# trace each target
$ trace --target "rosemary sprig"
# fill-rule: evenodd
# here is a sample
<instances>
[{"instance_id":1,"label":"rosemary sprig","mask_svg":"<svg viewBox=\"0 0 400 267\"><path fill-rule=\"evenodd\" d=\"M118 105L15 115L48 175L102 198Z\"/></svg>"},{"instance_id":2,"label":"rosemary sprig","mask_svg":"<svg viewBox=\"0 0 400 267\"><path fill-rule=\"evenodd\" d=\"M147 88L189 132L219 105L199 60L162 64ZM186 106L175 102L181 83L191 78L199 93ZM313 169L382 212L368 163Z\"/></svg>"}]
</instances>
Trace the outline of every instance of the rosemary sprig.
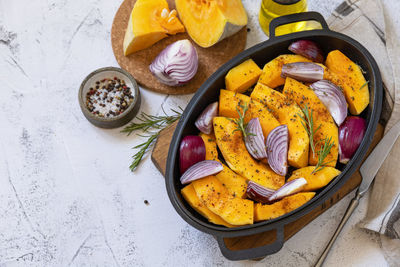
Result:
<instances>
[{"instance_id":1,"label":"rosemary sprig","mask_svg":"<svg viewBox=\"0 0 400 267\"><path fill-rule=\"evenodd\" d=\"M323 169L331 162L333 162L333 160L327 161L329 162L324 162L326 157L328 156L334 144L333 140L332 142L332 137L330 137L324 139L324 143L321 147L317 154L318 154L318 161L312 173L313 174Z\"/></svg>"},{"instance_id":2,"label":"rosemary sprig","mask_svg":"<svg viewBox=\"0 0 400 267\"><path fill-rule=\"evenodd\" d=\"M369 84L369 81L366 81L360 88L359 90L363 89L363 88Z\"/></svg>"},{"instance_id":3,"label":"rosemary sprig","mask_svg":"<svg viewBox=\"0 0 400 267\"><path fill-rule=\"evenodd\" d=\"M149 148L157 138L159 135L161 130L158 131L148 136L142 136L148 138L146 141L132 148L135 149L139 149L139 151L135 154L132 156L133 160L130 166L128 167L132 170L130 171L134 171L140 163L143 157L148 150Z\"/></svg>"},{"instance_id":4,"label":"rosemary sprig","mask_svg":"<svg viewBox=\"0 0 400 267\"><path fill-rule=\"evenodd\" d=\"M133 122L124 128L121 132L125 133L129 136L133 132L139 130L150 133L147 135L137 134L142 137L147 138L144 142L132 148L140 150L132 156L133 160L130 166L131 171L133 171L137 168L141 161L143 157L149 149L154 143L154 142L158 137L161 131L169 125L178 120L181 116L183 110L179 107L180 111L171 108L173 115L167 115L163 108L163 115L158 116L156 115L150 115L146 113L142 112L137 118L140 122ZM150 129L155 131L148 132Z\"/></svg>"},{"instance_id":5,"label":"rosemary sprig","mask_svg":"<svg viewBox=\"0 0 400 267\"><path fill-rule=\"evenodd\" d=\"M237 128L231 133L233 133L237 131L241 131L243 135L244 139L245 138L248 136L255 136L255 134L247 132L246 128L247 124L248 123L244 123L245 113L247 112L248 108L247 102L243 105L242 106L239 102L239 107L242 108L242 114L240 111L238 107L236 107L236 109L239 115L239 118L235 119L231 119L231 121L235 122L237 124Z\"/></svg>"},{"instance_id":6,"label":"rosemary sprig","mask_svg":"<svg viewBox=\"0 0 400 267\"><path fill-rule=\"evenodd\" d=\"M309 112L307 103L305 104L303 108L301 108L303 114L298 113L298 115L301 119L301 123L306 131L309 137L310 141L310 146L314 156L315 154L315 149L316 143L314 143L314 137L317 131L321 128L322 124L321 123L318 127L314 128L313 113L313 112L312 108L310 112Z\"/></svg>"},{"instance_id":7,"label":"rosemary sprig","mask_svg":"<svg viewBox=\"0 0 400 267\"><path fill-rule=\"evenodd\" d=\"M183 111L181 107L179 107L180 111L173 109L170 110L173 112L173 115L167 115L163 108L163 112L165 114L160 116L154 115L150 115L144 112L143 112L136 118L141 122L133 122L124 128L121 132L125 133L129 136L133 131L140 130L147 131L152 128L155 129L162 129L174 122L178 119L180 118L182 111Z\"/></svg>"}]
</instances>

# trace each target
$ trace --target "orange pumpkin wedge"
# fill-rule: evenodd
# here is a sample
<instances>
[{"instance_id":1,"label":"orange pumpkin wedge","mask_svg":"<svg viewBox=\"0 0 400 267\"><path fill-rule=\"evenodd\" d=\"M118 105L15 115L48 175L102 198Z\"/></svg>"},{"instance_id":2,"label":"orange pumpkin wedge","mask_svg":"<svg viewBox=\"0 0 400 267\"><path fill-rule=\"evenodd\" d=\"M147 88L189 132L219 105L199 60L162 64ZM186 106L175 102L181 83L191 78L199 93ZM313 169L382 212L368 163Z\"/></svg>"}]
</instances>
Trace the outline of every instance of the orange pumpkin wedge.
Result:
<instances>
[{"instance_id":1,"label":"orange pumpkin wedge","mask_svg":"<svg viewBox=\"0 0 400 267\"><path fill-rule=\"evenodd\" d=\"M212 0L175 0L176 7L180 17L190 37L201 47L209 47L237 32L247 24L247 16L241 0L220 0L216 1Z\"/></svg>"},{"instance_id":2,"label":"orange pumpkin wedge","mask_svg":"<svg viewBox=\"0 0 400 267\"><path fill-rule=\"evenodd\" d=\"M137 0L132 10L126 32L123 45L124 55L126 56L135 52L149 47L160 40L167 37L168 35L172 35L186 31L177 17L177 12L174 10L170 11L166 0Z\"/></svg>"}]
</instances>

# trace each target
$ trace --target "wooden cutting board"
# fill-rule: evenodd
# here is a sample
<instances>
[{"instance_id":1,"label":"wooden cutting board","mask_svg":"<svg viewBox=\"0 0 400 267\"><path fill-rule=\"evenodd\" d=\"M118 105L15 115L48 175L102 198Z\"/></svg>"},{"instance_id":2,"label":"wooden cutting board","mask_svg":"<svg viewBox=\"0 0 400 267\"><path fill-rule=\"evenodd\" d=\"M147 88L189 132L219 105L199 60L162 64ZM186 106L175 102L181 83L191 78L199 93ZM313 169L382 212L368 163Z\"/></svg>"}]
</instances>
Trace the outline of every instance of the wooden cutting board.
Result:
<instances>
[{"instance_id":1,"label":"wooden cutting board","mask_svg":"<svg viewBox=\"0 0 400 267\"><path fill-rule=\"evenodd\" d=\"M128 56L124 56L123 51L123 41L131 12L136 0L125 0L121 5L116 14L112 25L111 36L112 48L116 59L119 65L133 76L141 86L156 92L167 94L185 94L194 93L219 67L244 50L246 44L247 30L245 27L235 34L229 37L209 48L203 48L197 45L192 41L198 54L199 62L198 71L193 79L186 85L177 87L173 87L161 84L149 70L149 65L160 52L168 45L178 40L185 39L191 40L187 33L183 33L171 36L161 40L152 46L143 50L134 53ZM167 0L171 10L175 8L174 0Z\"/></svg>"},{"instance_id":2,"label":"wooden cutting board","mask_svg":"<svg viewBox=\"0 0 400 267\"><path fill-rule=\"evenodd\" d=\"M284 226L284 232L285 240L287 240L299 231L309 223L336 203L357 187L361 181L361 176L358 170L330 199L326 200L323 204L297 220ZM274 242L276 238L275 230L243 237L231 238L225 238L224 240L227 247L231 250L237 251L251 248L260 247ZM167 155L171 139L177 124L177 122L161 132L152 153L152 160L155 165L162 174L165 175ZM371 145L368 151L367 155L369 155L370 151L375 147L383 135L383 127L379 124Z\"/></svg>"}]
</instances>

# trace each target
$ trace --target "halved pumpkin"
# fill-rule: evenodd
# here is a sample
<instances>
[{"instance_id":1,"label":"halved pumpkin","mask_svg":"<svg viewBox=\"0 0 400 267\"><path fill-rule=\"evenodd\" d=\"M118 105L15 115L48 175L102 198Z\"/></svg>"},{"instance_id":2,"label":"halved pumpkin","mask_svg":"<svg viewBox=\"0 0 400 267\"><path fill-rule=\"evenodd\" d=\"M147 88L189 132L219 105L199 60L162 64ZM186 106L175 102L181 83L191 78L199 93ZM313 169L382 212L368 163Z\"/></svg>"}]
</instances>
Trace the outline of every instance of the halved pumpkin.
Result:
<instances>
[{"instance_id":1,"label":"halved pumpkin","mask_svg":"<svg viewBox=\"0 0 400 267\"><path fill-rule=\"evenodd\" d=\"M231 119L223 117L215 117L213 121L214 128L217 144L226 162L231 169L245 178L253 181L259 184L272 189L278 189L285 183L285 177L279 175L274 172L267 166L255 160L248 152L245 146L242 133L239 131L234 131L237 127L236 123L231 120Z\"/></svg>"},{"instance_id":2,"label":"halved pumpkin","mask_svg":"<svg viewBox=\"0 0 400 267\"><path fill-rule=\"evenodd\" d=\"M283 92L288 98L294 100L303 109L307 104L309 114L313 111L314 131L320 126L314 135L315 153L312 153L311 148L309 154L309 165L316 165L318 161L318 152L324 144L325 138L333 138L330 140L334 143L329 153L324 160L327 166L335 166L337 161L339 144L338 137L338 129L330 113L311 88L289 77L286 80Z\"/></svg>"},{"instance_id":3,"label":"halved pumpkin","mask_svg":"<svg viewBox=\"0 0 400 267\"><path fill-rule=\"evenodd\" d=\"M132 10L126 32L123 45L124 55L126 56L135 52L149 47L160 40L167 37L168 34L173 35L180 32L184 32L185 30L183 26L177 17L177 12L174 10L170 11L166 0L137 0Z\"/></svg>"},{"instance_id":4,"label":"halved pumpkin","mask_svg":"<svg viewBox=\"0 0 400 267\"><path fill-rule=\"evenodd\" d=\"M233 225L240 225L253 224L254 206L253 201L231 196L227 190L215 176L209 176L192 182L195 191L200 200L205 204L207 208L219 216L225 221Z\"/></svg>"},{"instance_id":5,"label":"halved pumpkin","mask_svg":"<svg viewBox=\"0 0 400 267\"><path fill-rule=\"evenodd\" d=\"M176 7L180 17L190 37L201 47L209 47L237 32L247 24L247 16L241 0L175 0Z\"/></svg>"},{"instance_id":6,"label":"halved pumpkin","mask_svg":"<svg viewBox=\"0 0 400 267\"><path fill-rule=\"evenodd\" d=\"M270 132L276 127L280 125L277 119L269 112L267 107L261 103L257 101L253 100L248 96L243 94L236 93L231 91L220 89L219 108L219 116L222 116L232 118L239 118L238 109L242 114L243 110L240 106L248 105L248 109L245 115L244 121L245 123L249 122L253 118L259 118L264 137L266 138Z\"/></svg>"},{"instance_id":7,"label":"halved pumpkin","mask_svg":"<svg viewBox=\"0 0 400 267\"><path fill-rule=\"evenodd\" d=\"M223 167L223 170L215 175L215 176L226 188L231 195L235 197L245 198L246 196L247 183L246 179L232 171L229 167L222 163ZM218 156L217 146L214 134L209 134L200 133L200 135L203 140L205 144L206 150L206 155L205 160L214 160L219 161Z\"/></svg>"},{"instance_id":8,"label":"halved pumpkin","mask_svg":"<svg viewBox=\"0 0 400 267\"><path fill-rule=\"evenodd\" d=\"M259 79L259 82L268 86L272 88L275 88L279 86L284 84L285 80L281 75L282 67L285 64L297 62L311 62L311 60L299 55L285 54L279 56L267 63L264 67L261 75Z\"/></svg>"},{"instance_id":9,"label":"halved pumpkin","mask_svg":"<svg viewBox=\"0 0 400 267\"><path fill-rule=\"evenodd\" d=\"M281 216L294 210L305 204L307 202L314 197L315 193L313 192L308 192L306 193L298 193L294 195L286 197L281 200L274 203L270 205L265 204L257 203L254 208L254 221L270 220Z\"/></svg>"},{"instance_id":10,"label":"halved pumpkin","mask_svg":"<svg viewBox=\"0 0 400 267\"><path fill-rule=\"evenodd\" d=\"M256 100L267 106L268 110L277 118L280 124L287 124L289 135L289 140L288 161L290 165L299 168L304 167L308 165L309 145L309 138L307 133L302 124L299 116L302 112L296 103L292 101L279 92L265 85L258 83L255 87L251 95L251 98Z\"/></svg>"},{"instance_id":11,"label":"halved pumpkin","mask_svg":"<svg viewBox=\"0 0 400 267\"><path fill-rule=\"evenodd\" d=\"M341 173L342 172L332 167L326 167L314 173L313 172L315 168L315 166L306 166L308 167L301 168L294 171L293 172L291 176L288 180L289 181L302 177L307 180L307 184L305 186L302 191L314 191L319 189L327 185L327 184Z\"/></svg>"},{"instance_id":12,"label":"halved pumpkin","mask_svg":"<svg viewBox=\"0 0 400 267\"><path fill-rule=\"evenodd\" d=\"M225 221L219 216L214 213L209 209L206 206L199 198L196 193L192 184L189 184L181 190L181 192L186 201L199 213L204 217L214 224L223 225L227 227L235 227Z\"/></svg>"}]
</instances>

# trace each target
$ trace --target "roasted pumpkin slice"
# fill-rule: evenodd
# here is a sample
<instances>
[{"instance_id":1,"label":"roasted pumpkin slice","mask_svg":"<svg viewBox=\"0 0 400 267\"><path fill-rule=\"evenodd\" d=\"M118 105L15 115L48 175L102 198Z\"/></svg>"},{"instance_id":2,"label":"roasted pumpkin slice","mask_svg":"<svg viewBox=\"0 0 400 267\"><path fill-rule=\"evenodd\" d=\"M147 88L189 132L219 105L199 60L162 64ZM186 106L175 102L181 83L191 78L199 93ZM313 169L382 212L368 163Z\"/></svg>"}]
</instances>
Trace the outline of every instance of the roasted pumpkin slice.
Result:
<instances>
[{"instance_id":1,"label":"roasted pumpkin slice","mask_svg":"<svg viewBox=\"0 0 400 267\"><path fill-rule=\"evenodd\" d=\"M235 67L230 70L225 77L226 89L232 91L239 93L243 93L257 82L262 71L258 66L252 59L249 59Z\"/></svg>"},{"instance_id":2,"label":"roasted pumpkin slice","mask_svg":"<svg viewBox=\"0 0 400 267\"><path fill-rule=\"evenodd\" d=\"M338 50L334 50L329 53L326 59L326 65L330 71L326 73L325 78L335 83L342 88L346 99L349 106L350 113L354 115L359 115L368 105L370 100L369 95L369 88L367 83L359 66L349 59L348 57ZM331 72L339 77L335 79L335 76L329 75Z\"/></svg>"},{"instance_id":3,"label":"roasted pumpkin slice","mask_svg":"<svg viewBox=\"0 0 400 267\"><path fill-rule=\"evenodd\" d=\"M253 181L259 184L272 189L278 189L284 184L285 178L275 173L267 166L253 159L246 149L243 139L243 134L239 131L234 131L237 127L236 123L231 120L231 119L223 117L215 117L213 121L217 144L226 162L231 169L245 178Z\"/></svg>"},{"instance_id":4,"label":"roasted pumpkin slice","mask_svg":"<svg viewBox=\"0 0 400 267\"><path fill-rule=\"evenodd\" d=\"M239 118L238 109L242 114L243 110L240 106L248 105L248 109L245 115L245 124L253 118L259 118L265 139L268 135L271 130L280 125L277 119L269 112L267 107L259 102L251 99L249 96L222 89L220 92L219 111L219 116L223 116L231 118Z\"/></svg>"},{"instance_id":5,"label":"roasted pumpkin slice","mask_svg":"<svg viewBox=\"0 0 400 267\"><path fill-rule=\"evenodd\" d=\"M219 216L225 221L233 225L240 225L253 224L253 213L254 205L253 201L232 196L222 184L215 176L209 176L192 182L195 191L200 200L205 204L207 208Z\"/></svg>"},{"instance_id":6,"label":"roasted pumpkin slice","mask_svg":"<svg viewBox=\"0 0 400 267\"><path fill-rule=\"evenodd\" d=\"M206 206L199 198L196 193L192 184L189 184L181 190L181 192L186 201L190 204L190 206L194 209L204 217L214 224L223 225L227 227L235 227L225 221L219 216L214 213L206 207Z\"/></svg>"},{"instance_id":7,"label":"roasted pumpkin slice","mask_svg":"<svg viewBox=\"0 0 400 267\"><path fill-rule=\"evenodd\" d=\"M244 198L246 197L247 182L246 179L232 171L229 167L223 164L223 170L215 175L215 176L227 189L230 194L237 197ZM206 135L208 134L201 133L200 135L205 143L206 151L206 160L214 160L219 161L218 156L217 146L214 134Z\"/></svg>"},{"instance_id":8,"label":"roasted pumpkin slice","mask_svg":"<svg viewBox=\"0 0 400 267\"><path fill-rule=\"evenodd\" d=\"M175 0L176 7L180 17L190 37L201 47L209 47L237 32L247 24L247 16L241 0L220 0L216 1L212 0Z\"/></svg>"},{"instance_id":9,"label":"roasted pumpkin slice","mask_svg":"<svg viewBox=\"0 0 400 267\"><path fill-rule=\"evenodd\" d=\"M260 77L259 82L268 86L272 88L275 88L279 86L284 84L285 80L285 79L281 77L282 66L285 64L297 62L310 62L312 61L300 55L284 54L286 55L281 55L272 60L265 65L263 69L262 73Z\"/></svg>"},{"instance_id":10,"label":"roasted pumpkin slice","mask_svg":"<svg viewBox=\"0 0 400 267\"><path fill-rule=\"evenodd\" d=\"M298 193L294 195L286 197L281 200L274 203L270 205L264 204L259 203L255 204L254 211L254 221L260 221L273 219L279 217L296 209L303 205L307 202L314 197L315 193L313 192L307 192L305 193Z\"/></svg>"},{"instance_id":11,"label":"roasted pumpkin slice","mask_svg":"<svg viewBox=\"0 0 400 267\"><path fill-rule=\"evenodd\" d=\"M301 110L295 102L289 99L279 92L265 85L258 83L255 87L251 95L251 98L267 106L268 110L277 118L280 124L287 124L289 135L289 140L288 161L290 165L299 168L304 167L308 165L309 145L309 138L307 133L303 126L299 117L299 114L303 114Z\"/></svg>"},{"instance_id":12,"label":"roasted pumpkin slice","mask_svg":"<svg viewBox=\"0 0 400 267\"><path fill-rule=\"evenodd\" d=\"M332 117L329 112L311 88L289 77L286 80L283 92L288 98L294 100L302 109L307 105L309 114L313 113L313 132L319 127L319 129L315 132L314 137L315 152L314 154L310 148L309 157L309 165L316 165L318 161L318 152L324 144L325 138L331 138L333 145L329 153L324 160L325 165L335 167L338 155L338 129Z\"/></svg>"},{"instance_id":13,"label":"roasted pumpkin slice","mask_svg":"<svg viewBox=\"0 0 400 267\"><path fill-rule=\"evenodd\" d=\"M315 166L306 166L308 167L301 168L294 171L288 181L302 177L307 180L307 184L305 186L302 191L314 191L324 187L332 180L336 177L342 172L332 167L326 167L318 171L313 173L314 169L315 171Z\"/></svg>"},{"instance_id":14,"label":"roasted pumpkin slice","mask_svg":"<svg viewBox=\"0 0 400 267\"><path fill-rule=\"evenodd\" d=\"M184 32L185 30L183 26L177 17L177 12L169 10L167 0L137 0L131 13L124 39L123 45L124 55L126 56L137 51L147 48L162 39L168 36L168 34L172 35L180 32Z\"/></svg>"},{"instance_id":15,"label":"roasted pumpkin slice","mask_svg":"<svg viewBox=\"0 0 400 267\"><path fill-rule=\"evenodd\" d=\"M205 145L206 152L205 159L206 160L214 160L219 161L218 158L217 144L216 143L215 136L212 132L211 134L200 133L199 135L202 139Z\"/></svg>"}]
</instances>

